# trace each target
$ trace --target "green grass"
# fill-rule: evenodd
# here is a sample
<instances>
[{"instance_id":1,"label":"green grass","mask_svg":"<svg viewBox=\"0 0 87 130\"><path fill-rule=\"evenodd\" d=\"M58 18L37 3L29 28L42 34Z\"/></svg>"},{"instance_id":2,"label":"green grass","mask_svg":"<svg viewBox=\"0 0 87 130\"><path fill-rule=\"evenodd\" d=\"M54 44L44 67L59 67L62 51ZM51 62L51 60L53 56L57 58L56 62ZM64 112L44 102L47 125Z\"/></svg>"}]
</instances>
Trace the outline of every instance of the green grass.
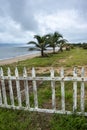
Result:
<instances>
[{"instance_id":1,"label":"green grass","mask_svg":"<svg viewBox=\"0 0 87 130\"><path fill-rule=\"evenodd\" d=\"M0 130L87 130L87 118L82 116L70 115L71 116L67 115L51 114L40 113L36 112L31 112L18 110L14 111L16 110L2 109L0 109Z\"/></svg>"},{"instance_id":2,"label":"green grass","mask_svg":"<svg viewBox=\"0 0 87 130\"><path fill-rule=\"evenodd\" d=\"M68 66L73 67L71 66L76 66L81 65L79 66L84 65L86 65L87 63L86 64L87 59L86 54L87 56L87 50L83 50L82 48L74 48L76 49L72 49L71 51L65 51L61 53L52 54L48 54L48 57L37 57L23 61L20 61L20 62L9 65L5 65L4 67L10 66L15 67L15 66L19 66L20 68L25 66L28 67L47 67L52 66L56 67L57 66L62 66L60 65L64 66ZM61 64L59 61L64 59L65 60L63 64L63 61Z\"/></svg>"},{"instance_id":3,"label":"green grass","mask_svg":"<svg viewBox=\"0 0 87 130\"><path fill-rule=\"evenodd\" d=\"M55 114L52 119L51 122L52 129L50 130L86 130L87 128L87 119L86 118L81 116L82 117L79 117L75 115L69 115L71 116L65 115L61 115L63 116Z\"/></svg>"},{"instance_id":4,"label":"green grass","mask_svg":"<svg viewBox=\"0 0 87 130\"><path fill-rule=\"evenodd\" d=\"M0 130L87 130L87 118L82 116L70 115L49 114L42 113L17 110L13 110L5 109L0 108ZM27 67L27 69L31 69L33 67L59 67L63 66L68 72L68 68L72 68L75 66L81 67L82 66L86 66L87 64L87 51L80 48L76 48L69 51L64 51L63 53L53 54L49 54L48 57L38 57L31 59L30 59L9 65L6 65L2 66L6 75L7 71L7 67L10 67L11 69L12 74L14 74L14 70L15 66L17 66L19 70L19 73L22 74L23 72L23 67ZM52 104L51 102L51 98L52 92L51 91L50 82L44 82L39 86L38 91L39 107L42 108L51 108ZM66 82L65 85L65 89L66 109L72 110L72 99L73 95L72 82ZM61 109L61 87L60 82L56 82L56 103L57 109ZM80 91L80 84L78 81L78 111L80 108L80 103L79 99ZM33 99L34 97L32 93L30 93L30 99L31 105L33 108L34 104L34 100ZM42 75L47 76L51 74L48 72L44 74ZM85 90L87 90L87 86L85 83ZM85 110L87 110L87 104L86 102ZM41 75L43 74L37 74L37 75ZM56 75L59 75L57 72Z\"/></svg>"},{"instance_id":5,"label":"green grass","mask_svg":"<svg viewBox=\"0 0 87 130\"><path fill-rule=\"evenodd\" d=\"M87 59L86 54L87 56L87 50L84 50L80 48L74 48L76 49L72 49L71 51L65 51L62 53L56 54L52 55L54 54L49 54L49 57L42 58L40 57L35 58L24 61L18 63L17 66L21 66L34 67L50 67L48 66L57 67L61 67L61 65L65 67L70 66L68 67L81 66L87 65ZM65 61L60 61L63 60Z\"/></svg>"}]
</instances>

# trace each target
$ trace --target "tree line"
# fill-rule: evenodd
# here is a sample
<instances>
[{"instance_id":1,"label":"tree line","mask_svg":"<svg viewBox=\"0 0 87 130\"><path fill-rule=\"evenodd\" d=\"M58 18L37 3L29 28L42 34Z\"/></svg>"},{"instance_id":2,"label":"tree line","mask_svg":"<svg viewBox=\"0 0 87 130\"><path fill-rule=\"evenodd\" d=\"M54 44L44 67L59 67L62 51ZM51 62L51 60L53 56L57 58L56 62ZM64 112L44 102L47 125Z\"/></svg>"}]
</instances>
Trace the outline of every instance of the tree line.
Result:
<instances>
[{"instance_id":1,"label":"tree line","mask_svg":"<svg viewBox=\"0 0 87 130\"><path fill-rule=\"evenodd\" d=\"M38 35L34 35L34 39L35 37L36 41L29 41L28 44L34 44L36 48L38 48L40 50L42 58L45 54L44 51L45 50L49 47L52 47L53 49L53 53L55 53L56 46L57 47L59 47L59 51L63 52L61 51L63 51L63 46L66 45L67 50L69 48L68 43L68 41L62 37L64 36L58 32L54 32L54 33L47 34L42 36Z\"/></svg>"}]
</instances>

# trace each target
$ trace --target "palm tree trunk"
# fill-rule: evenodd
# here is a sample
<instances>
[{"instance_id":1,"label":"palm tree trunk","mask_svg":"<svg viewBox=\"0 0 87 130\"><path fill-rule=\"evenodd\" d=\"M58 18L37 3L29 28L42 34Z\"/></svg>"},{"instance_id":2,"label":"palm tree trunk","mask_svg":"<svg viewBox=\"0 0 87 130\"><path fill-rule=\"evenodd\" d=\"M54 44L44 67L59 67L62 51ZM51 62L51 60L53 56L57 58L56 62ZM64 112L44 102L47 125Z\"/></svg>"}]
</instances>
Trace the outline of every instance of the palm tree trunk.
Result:
<instances>
[{"instance_id":1,"label":"palm tree trunk","mask_svg":"<svg viewBox=\"0 0 87 130\"><path fill-rule=\"evenodd\" d=\"M53 47L53 53L55 53L55 47Z\"/></svg>"},{"instance_id":2,"label":"palm tree trunk","mask_svg":"<svg viewBox=\"0 0 87 130\"><path fill-rule=\"evenodd\" d=\"M63 51L62 46L61 45L60 50L62 53Z\"/></svg>"},{"instance_id":3,"label":"palm tree trunk","mask_svg":"<svg viewBox=\"0 0 87 130\"><path fill-rule=\"evenodd\" d=\"M44 52L42 48L41 50L41 56L43 57L44 56Z\"/></svg>"}]
</instances>

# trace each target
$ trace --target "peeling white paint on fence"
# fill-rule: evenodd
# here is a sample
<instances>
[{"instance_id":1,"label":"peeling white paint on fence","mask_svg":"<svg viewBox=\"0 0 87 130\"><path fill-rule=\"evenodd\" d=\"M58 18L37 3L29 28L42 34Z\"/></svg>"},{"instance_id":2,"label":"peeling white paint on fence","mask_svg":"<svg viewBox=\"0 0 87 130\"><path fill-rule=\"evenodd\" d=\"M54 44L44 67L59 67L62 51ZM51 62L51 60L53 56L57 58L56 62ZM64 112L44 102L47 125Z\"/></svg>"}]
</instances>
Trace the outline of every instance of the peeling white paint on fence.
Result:
<instances>
[{"instance_id":1,"label":"peeling white paint on fence","mask_svg":"<svg viewBox=\"0 0 87 130\"><path fill-rule=\"evenodd\" d=\"M54 78L54 71L52 67L51 72L50 70L52 80L51 81L52 94L52 107L55 111L56 109L56 102L55 99L56 101L55 96L55 81L53 80Z\"/></svg>"},{"instance_id":2,"label":"peeling white paint on fence","mask_svg":"<svg viewBox=\"0 0 87 130\"><path fill-rule=\"evenodd\" d=\"M32 75L33 81L32 79L33 85L34 98L35 108L37 109L38 108L38 104L37 91L37 87L35 77L36 77L35 70L36 69L32 68Z\"/></svg>"},{"instance_id":3,"label":"peeling white paint on fence","mask_svg":"<svg viewBox=\"0 0 87 130\"><path fill-rule=\"evenodd\" d=\"M2 105L2 100L1 89L0 90L0 105Z\"/></svg>"},{"instance_id":4,"label":"peeling white paint on fence","mask_svg":"<svg viewBox=\"0 0 87 130\"><path fill-rule=\"evenodd\" d=\"M30 104L29 93L28 83L27 76L27 72L25 67L24 66L23 74L24 80L25 78L24 83L25 92L26 102L26 107L30 108Z\"/></svg>"},{"instance_id":5,"label":"peeling white paint on fence","mask_svg":"<svg viewBox=\"0 0 87 130\"><path fill-rule=\"evenodd\" d=\"M50 76L36 76L35 68L32 68L32 72L31 76L28 76L26 68L24 66L23 75L24 76L19 76L19 73L17 67L15 69L15 76L13 76L12 77L10 68L8 68L7 75L7 76L4 75L2 67L0 70L0 107L6 108L10 108L22 110L36 111L41 112L52 113L69 114L73 114L75 112L77 114L85 114L83 115L87 116L87 112L85 112L85 84L87 81L87 77L84 76L85 70L84 72L84 68L82 68L81 72L81 76L78 76L77 74L77 70L75 67L73 71L73 76L64 76L64 69L62 68L60 72L60 76L55 76L53 67L50 71ZM52 91L52 108L48 109L43 108L39 108L39 103L37 85L37 81L50 81L51 85L50 86L51 89L49 90ZM66 110L65 89L65 84L66 80L68 82L72 81L73 82L73 86L70 87L73 87L73 107L72 105L73 110L72 111ZM57 81L60 82L61 87L60 92L61 90L61 108L59 111L56 106L57 106L56 101L56 91L55 84ZM33 92L34 98L34 107L32 108L30 104L30 93L29 86L28 82L31 81L32 83ZM77 111L77 91L78 87L77 82L80 82L81 86L80 99L80 111ZM23 101L22 101L20 85L20 80L23 81L24 85L25 99L25 106L23 106ZM15 100L14 93L12 81L15 81L16 85L17 97L18 104L15 105ZM7 100L8 98L8 94L6 92L6 87L10 88L9 89L9 95L10 99L9 99L11 103L9 105ZM8 86L5 85L5 79L8 83Z\"/></svg>"},{"instance_id":6,"label":"peeling white paint on fence","mask_svg":"<svg viewBox=\"0 0 87 130\"><path fill-rule=\"evenodd\" d=\"M61 100L62 106L62 110L65 114L65 95L64 82L64 69L62 68L60 73L61 79Z\"/></svg>"},{"instance_id":7,"label":"peeling white paint on fence","mask_svg":"<svg viewBox=\"0 0 87 130\"><path fill-rule=\"evenodd\" d=\"M1 80L2 92L4 103L5 107L7 104L7 99L5 86L4 79L3 69L1 67L0 74Z\"/></svg>"},{"instance_id":8,"label":"peeling white paint on fence","mask_svg":"<svg viewBox=\"0 0 87 130\"><path fill-rule=\"evenodd\" d=\"M74 79L73 86L73 111L75 112L77 109L77 72L76 68L74 68L73 75Z\"/></svg>"},{"instance_id":9,"label":"peeling white paint on fence","mask_svg":"<svg viewBox=\"0 0 87 130\"><path fill-rule=\"evenodd\" d=\"M17 95L19 107L23 106L22 105L21 97L20 86L19 79L19 75L17 67L16 66L15 71L16 83Z\"/></svg>"},{"instance_id":10,"label":"peeling white paint on fence","mask_svg":"<svg viewBox=\"0 0 87 130\"><path fill-rule=\"evenodd\" d=\"M14 106L14 99L12 86L11 76L11 72L9 67L8 70L8 76L9 88L10 93L11 105Z\"/></svg>"},{"instance_id":11,"label":"peeling white paint on fence","mask_svg":"<svg viewBox=\"0 0 87 130\"><path fill-rule=\"evenodd\" d=\"M81 75L82 79L81 86L81 110L83 114L84 112L84 93L85 95L84 90L84 68L82 68Z\"/></svg>"}]
</instances>

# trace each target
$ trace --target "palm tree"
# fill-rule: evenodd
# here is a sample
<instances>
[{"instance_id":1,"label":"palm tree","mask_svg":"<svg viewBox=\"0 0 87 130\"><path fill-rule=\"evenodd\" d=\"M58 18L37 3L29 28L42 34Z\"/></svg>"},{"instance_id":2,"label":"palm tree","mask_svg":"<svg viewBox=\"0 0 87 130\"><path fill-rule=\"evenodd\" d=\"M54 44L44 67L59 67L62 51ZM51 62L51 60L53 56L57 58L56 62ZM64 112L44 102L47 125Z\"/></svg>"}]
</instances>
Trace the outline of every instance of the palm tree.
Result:
<instances>
[{"instance_id":1,"label":"palm tree","mask_svg":"<svg viewBox=\"0 0 87 130\"><path fill-rule=\"evenodd\" d=\"M38 42L32 41L28 42L28 44L33 44L37 47L35 48L39 48L41 52L41 55L43 58L44 54L44 50L46 50L47 46L48 46L47 41L48 36L46 35L42 36L36 35L34 37L37 41Z\"/></svg>"},{"instance_id":2,"label":"palm tree","mask_svg":"<svg viewBox=\"0 0 87 130\"><path fill-rule=\"evenodd\" d=\"M67 40L65 39L60 39L58 42L60 49L58 50L62 52L63 50L64 45L66 45Z\"/></svg>"},{"instance_id":3,"label":"palm tree","mask_svg":"<svg viewBox=\"0 0 87 130\"><path fill-rule=\"evenodd\" d=\"M49 37L49 46L53 48L53 53L55 53L55 49L57 45L60 38L64 38L63 37L60 33L56 32L52 33L54 34L50 34L46 35Z\"/></svg>"}]
</instances>

